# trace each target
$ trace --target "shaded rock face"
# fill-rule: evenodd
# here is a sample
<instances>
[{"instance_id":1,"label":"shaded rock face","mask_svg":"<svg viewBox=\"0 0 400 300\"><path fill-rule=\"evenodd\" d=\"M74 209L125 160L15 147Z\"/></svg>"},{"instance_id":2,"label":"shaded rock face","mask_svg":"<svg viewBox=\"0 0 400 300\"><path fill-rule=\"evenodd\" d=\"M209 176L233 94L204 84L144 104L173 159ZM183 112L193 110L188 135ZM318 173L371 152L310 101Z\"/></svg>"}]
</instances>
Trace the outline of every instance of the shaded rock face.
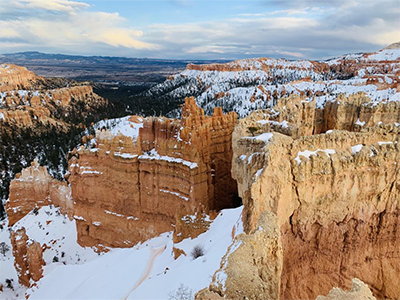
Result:
<instances>
[{"instance_id":1,"label":"shaded rock face","mask_svg":"<svg viewBox=\"0 0 400 300\"><path fill-rule=\"evenodd\" d=\"M20 283L28 288L31 284L31 281L37 281L43 277L43 272L42 268L45 263L43 259L43 251L40 244L36 242L29 240L24 227L23 228L11 232L11 241L13 249L13 253L15 260L15 267L17 271Z\"/></svg>"},{"instance_id":2,"label":"shaded rock face","mask_svg":"<svg viewBox=\"0 0 400 300\"><path fill-rule=\"evenodd\" d=\"M326 295L334 286L349 290L352 278L358 277L369 286L376 298L398 299L400 295L400 195L400 122L398 101L369 106L363 94L341 99L320 109L315 109L315 104L294 97L284 100L271 110L257 111L239 122L233 134L233 145L234 151L232 173L238 184L238 189L244 205L243 222L245 231L249 237L262 230L260 220L267 211L277 217L269 221L278 226L279 240L283 255L275 257L282 265L281 269L268 270L269 278L279 277L280 283L275 291L265 290L264 296L256 296L260 284L250 285L245 296L255 299L314 299L319 295ZM235 286L226 285L226 290L213 288L219 284L215 275L208 291L234 299ZM243 259L229 260L226 265L222 260L220 270L239 269ZM231 273L227 280L238 280L247 275ZM337 105L337 113L329 113L330 107ZM248 255L256 255L255 245ZM260 273L265 269L255 264ZM241 248L229 255L234 256Z\"/></svg>"},{"instance_id":3,"label":"shaded rock face","mask_svg":"<svg viewBox=\"0 0 400 300\"><path fill-rule=\"evenodd\" d=\"M97 132L96 139L97 144L95 149L79 149L70 161L70 174L69 181L71 185L78 231L78 238L81 245L90 246L100 244L119 247L128 247L166 231L172 230L177 213L194 215L199 209L203 211L215 210L234 206L233 199L237 191L236 184L230 173L232 153L231 137L237 118L235 113L223 115L221 110L216 109L213 116L205 116L203 111L196 106L193 98L188 98L182 109L182 120L173 120L165 118L148 118L144 120L138 136L132 137L120 135L113 136L107 131ZM137 117L131 118L132 126L139 121Z\"/></svg>"},{"instance_id":4,"label":"shaded rock face","mask_svg":"<svg viewBox=\"0 0 400 300\"><path fill-rule=\"evenodd\" d=\"M58 181L48 174L46 167L39 166L38 162L35 158L30 167L23 169L21 173L17 174L15 179L10 183L10 195L5 207L8 216L9 226L13 225L32 210L52 203L63 208L64 211L70 215L72 215L72 209L71 192L69 187L66 182Z\"/></svg>"}]
</instances>

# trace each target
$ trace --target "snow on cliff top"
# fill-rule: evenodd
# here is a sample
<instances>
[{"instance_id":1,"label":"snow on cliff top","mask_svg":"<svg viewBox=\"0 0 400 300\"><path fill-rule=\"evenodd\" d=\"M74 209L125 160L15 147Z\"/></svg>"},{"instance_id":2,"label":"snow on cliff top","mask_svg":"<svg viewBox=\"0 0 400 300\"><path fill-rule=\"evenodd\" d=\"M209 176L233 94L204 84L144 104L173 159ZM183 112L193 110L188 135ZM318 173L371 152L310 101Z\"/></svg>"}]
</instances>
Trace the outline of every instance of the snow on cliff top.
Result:
<instances>
[{"instance_id":1,"label":"snow on cliff top","mask_svg":"<svg viewBox=\"0 0 400 300\"><path fill-rule=\"evenodd\" d=\"M104 128L108 129L113 135L117 135L120 133L125 136L131 137L132 139L136 139L139 134L139 129L143 127L143 117L138 117L136 118L138 122L133 122L131 118L135 116L126 116L126 117L104 120L97 122L94 126L94 130L100 130Z\"/></svg>"},{"instance_id":2,"label":"snow on cliff top","mask_svg":"<svg viewBox=\"0 0 400 300\"><path fill-rule=\"evenodd\" d=\"M364 60L369 61L394 61L399 59L400 57L400 49L383 49L375 53L370 55Z\"/></svg>"}]
</instances>

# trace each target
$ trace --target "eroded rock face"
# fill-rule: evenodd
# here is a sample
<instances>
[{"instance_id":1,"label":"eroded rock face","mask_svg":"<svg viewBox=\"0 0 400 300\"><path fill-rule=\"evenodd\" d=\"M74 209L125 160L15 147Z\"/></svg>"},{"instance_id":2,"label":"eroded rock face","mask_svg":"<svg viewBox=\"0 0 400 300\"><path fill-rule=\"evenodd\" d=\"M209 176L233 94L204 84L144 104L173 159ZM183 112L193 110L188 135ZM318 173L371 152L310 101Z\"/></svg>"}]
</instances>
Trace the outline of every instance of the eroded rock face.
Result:
<instances>
[{"instance_id":1,"label":"eroded rock face","mask_svg":"<svg viewBox=\"0 0 400 300\"><path fill-rule=\"evenodd\" d=\"M95 94L90 86L74 86L50 90L26 90L10 91L0 95L0 110L1 116L0 121L6 123L22 128L36 128L38 124L56 127L64 131L69 128L68 122L64 120L70 116L78 113L84 113L84 109L77 111L76 106L80 103L84 103L84 107L89 111L107 104L106 100ZM63 117L60 118L59 111L63 111Z\"/></svg>"},{"instance_id":2,"label":"eroded rock face","mask_svg":"<svg viewBox=\"0 0 400 300\"><path fill-rule=\"evenodd\" d=\"M333 288L329 293L327 296L319 296L315 299L317 300L376 300L376 298L375 298L370 290L367 285L360 280L356 278L355 277L352 281L352 286L350 291L344 291L338 288Z\"/></svg>"},{"instance_id":3,"label":"eroded rock face","mask_svg":"<svg viewBox=\"0 0 400 300\"><path fill-rule=\"evenodd\" d=\"M295 98L285 99L271 110L259 111L240 121L233 134L234 152L232 174L237 180L239 192L244 204L243 221L246 233L251 236L256 231L260 231L259 222L265 212L275 214L279 233L282 256L275 258L281 261L280 287L275 290L276 299L314 299L319 295L325 295L335 286L346 289L351 287L351 278L357 277L369 285L376 298L398 299L400 295L400 272L400 166L400 122L398 101L369 106L364 95L339 98L336 102L321 108L316 108L314 103ZM213 287L219 283L215 276L208 290L230 298L236 288L227 286L225 290L217 290ZM228 260L227 266L221 266L222 270L240 268L241 260ZM247 295L255 298L251 291L256 291L259 284L254 284ZM241 275L231 273L232 281L239 280ZM257 299L269 298L271 294L267 291ZM337 113L331 113L330 107L337 105ZM358 125L360 117L366 124Z\"/></svg>"},{"instance_id":4,"label":"eroded rock face","mask_svg":"<svg viewBox=\"0 0 400 300\"><path fill-rule=\"evenodd\" d=\"M226 255L222 258L221 267L213 276L213 280L210 286L210 291L223 296L229 299L247 299L251 300L262 299L279 299L280 289L280 277L282 270L282 249L280 239L279 229L275 215L265 211L259 219L258 229L248 234L240 234L235 238Z\"/></svg>"},{"instance_id":5,"label":"eroded rock face","mask_svg":"<svg viewBox=\"0 0 400 300\"><path fill-rule=\"evenodd\" d=\"M19 279L19 282L27 287L31 285L32 281L37 281L43 276L43 272L42 268L45 263L43 259L43 251L41 245L37 242L30 240L26 234L26 230L23 226L22 228L11 232L11 241L13 249L13 253L15 260L15 267L17 271Z\"/></svg>"},{"instance_id":6,"label":"eroded rock face","mask_svg":"<svg viewBox=\"0 0 400 300\"><path fill-rule=\"evenodd\" d=\"M230 174L232 152L231 137L236 121L236 113L224 115L221 110L216 109L213 116L205 116L203 110L197 107L193 98L188 98L182 109L182 120L173 120L165 118L148 118L140 121L137 116L130 119L132 129L140 132L134 136L114 135L106 131L99 131L96 135L96 149L80 149L70 161L70 174L69 181L71 185L78 231L79 241L83 246L101 244L109 246L127 247L166 231L172 230L177 211L193 215L201 208L202 212L234 206L233 199L236 192L236 184Z\"/></svg>"},{"instance_id":7,"label":"eroded rock face","mask_svg":"<svg viewBox=\"0 0 400 300\"><path fill-rule=\"evenodd\" d=\"M63 208L64 211L70 215L72 215L72 209L71 192L69 187L66 182L58 181L48 174L46 167L39 166L38 162L35 158L30 167L23 169L21 173L17 174L15 179L10 183L10 195L5 207L8 216L9 226L11 226L35 208L39 208L52 203Z\"/></svg>"}]
</instances>

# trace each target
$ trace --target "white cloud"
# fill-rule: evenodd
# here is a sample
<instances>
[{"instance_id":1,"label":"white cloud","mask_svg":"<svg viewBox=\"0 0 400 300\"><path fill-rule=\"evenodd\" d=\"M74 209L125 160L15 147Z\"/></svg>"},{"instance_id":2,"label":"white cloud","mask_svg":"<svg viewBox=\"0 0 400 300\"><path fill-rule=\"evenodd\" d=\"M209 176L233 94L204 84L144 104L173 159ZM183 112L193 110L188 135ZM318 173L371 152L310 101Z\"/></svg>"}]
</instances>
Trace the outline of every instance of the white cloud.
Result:
<instances>
[{"instance_id":1,"label":"white cloud","mask_svg":"<svg viewBox=\"0 0 400 300\"><path fill-rule=\"evenodd\" d=\"M276 52L279 54L284 55L286 58L287 56L292 57L300 58L304 57L304 54L299 52L293 52L285 51L281 51L277 50Z\"/></svg>"},{"instance_id":2,"label":"white cloud","mask_svg":"<svg viewBox=\"0 0 400 300\"><path fill-rule=\"evenodd\" d=\"M100 45L112 48L119 47L123 47L133 49L158 49L159 47L153 43L145 42L140 40L143 35L143 31L134 29L126 26L127 21L117 13L93 12L86 10L89 6L88 4L81 2L62 0L36 0L20 1L14 0L7 4L5 8L12 16L16 10L21 16L4 20L0 19L0 40L2 47L10 49L12 44L24 44L33 49L42 48L57 49L61 52L65 51L70 52L74 50L76 53L89 51ZM21 12L21 9L26 10Z\"/></svg>"},{"instance_id":3,"label":"white cloud","mask_svg":"<svg viewBox=\"0 0 400 300\"><path fill-rule=\"evenodd\" d=\"M23 0L25 1L17 0L10 0L4 4L6 8L11 9L40 9L49 11L66 12L72 12L78 9L87 8L90 6L87 3L74 1L62 0Z\"/></svg>"}]
</instances>

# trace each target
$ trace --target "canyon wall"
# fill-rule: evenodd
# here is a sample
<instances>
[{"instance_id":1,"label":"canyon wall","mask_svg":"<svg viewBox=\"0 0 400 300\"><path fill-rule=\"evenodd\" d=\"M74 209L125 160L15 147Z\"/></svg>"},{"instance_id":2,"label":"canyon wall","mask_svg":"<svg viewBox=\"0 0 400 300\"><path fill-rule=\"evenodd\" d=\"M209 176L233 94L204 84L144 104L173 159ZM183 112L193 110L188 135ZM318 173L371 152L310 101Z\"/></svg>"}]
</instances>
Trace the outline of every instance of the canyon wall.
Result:
<instances>
[{"instance_id":1,"label":"canyon wall","mask_svg":"<svg viewBox=\"0 0 400 300\"><path fill-rule=\"evenodd\" d=\"M320 108L298 96L280 100L277 106L268 110L257 111L240 121L233 134L233 145L234 151L232 173L238 184L238 189L244 205L243 222L247 237L237 238L234 243L243 242L221 262L221 269L214 274L213 281L206 293L214 293L232 299L237 299L241 289L235 282L256 278L247 288L246 297L250 299L314 299L319 295L326 295L334 287L350 289L352 278L357 277L367 284L377 299L398 299L400 295L400 217L400 107L399 102L370 103L364 94L346 97L342 96L335 102ZM253 262L235 258L248 246L245 241L264 233L266 225L262 224L265 213L272 214L269 227L278 227L278 237L268 237L262 243L265 254L276 253L268 259L258 260L260 250L252 243L248 255L254 258ZM260 291L259 287L278 277L281 283ZM277 239L280 241L272 249L268 244ZM253 272L239 273L242 268L251 268Z\"/></svg>"},{"instance_id":2,"label":"canyon wall","mask_svg":"<svg viewBox=\"0 0 400 300\"><path fill-rule=\"evenodd\" d=\"M173 230L176 215L194 214L199 211L218 210L222 208L235 206L234 200L237 189L235 181L231 177L230 173L232 153L231 137L236 121L236 113L224 114L217 108L212 116L205 116L203 110L197 107L193 98L188 98L182 108L182 120L174 120L163 118L145 118L131 117L129 125L135 133L129 136L118 133L114 135L107 131L97 131L95 148L79 148L70 160L69 175L68 180L71 186L75 217L77 223L79 243L86 246L101 245L119 247L128 247L167 231Z\"/></svg>"}]
</instances>

